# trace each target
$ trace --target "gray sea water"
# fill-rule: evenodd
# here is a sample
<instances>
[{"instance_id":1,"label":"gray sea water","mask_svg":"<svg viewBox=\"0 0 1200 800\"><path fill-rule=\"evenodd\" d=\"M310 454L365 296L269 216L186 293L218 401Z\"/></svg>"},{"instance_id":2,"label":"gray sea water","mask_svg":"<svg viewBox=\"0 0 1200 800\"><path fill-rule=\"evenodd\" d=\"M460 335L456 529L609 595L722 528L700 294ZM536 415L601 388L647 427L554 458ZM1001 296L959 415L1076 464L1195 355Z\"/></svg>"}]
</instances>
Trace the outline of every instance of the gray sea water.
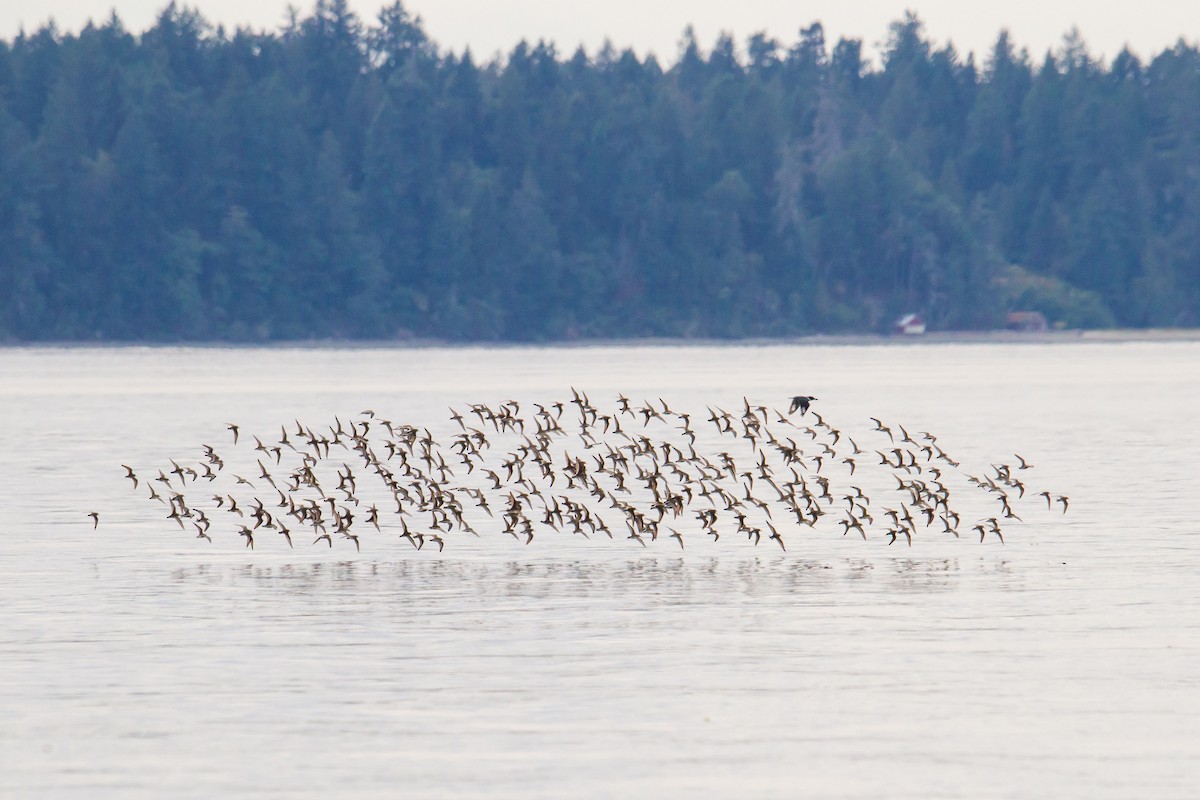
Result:
<instances>
[{"instance_id":1,"label":"gray sea water","mask_svg":"<svg viewBox=\"0 0 1200 800\"><path fill-rule=\"evenodd\" d=\"M831 797L1195 797L1200 786L1200 437L1200 344L1193 342L458 349L4 349L0 357L0 797ZM814 409L861 443L879 444L870 416L933 434L971 470L1026 457L1030 486L1070 496L1069 513L1026 498L1001 542L930 534L892 547L875 531L867 542L831 524L786 531L788 551L729 534L716 543L690 531L687 544L542 534L528 546L500 533L500 522L477 521L480 538L448 536L446 550L410 547L388 518L354 547L264 540L248 551L227 521L209 544L181 531L124 478L123 462L148 477L174 460L197 462L202 442L230 449L229 421L266 438L297 419L314 426L372 411L450 437L449 406L568 401L571 386L610 406L621 392L638 402L660 398L702 420L709 404L739 410L744 398L783 409L792 393L816 394ZM711 453L727 445L707 430L696 446Z\"/></svg>"}]
</instances>

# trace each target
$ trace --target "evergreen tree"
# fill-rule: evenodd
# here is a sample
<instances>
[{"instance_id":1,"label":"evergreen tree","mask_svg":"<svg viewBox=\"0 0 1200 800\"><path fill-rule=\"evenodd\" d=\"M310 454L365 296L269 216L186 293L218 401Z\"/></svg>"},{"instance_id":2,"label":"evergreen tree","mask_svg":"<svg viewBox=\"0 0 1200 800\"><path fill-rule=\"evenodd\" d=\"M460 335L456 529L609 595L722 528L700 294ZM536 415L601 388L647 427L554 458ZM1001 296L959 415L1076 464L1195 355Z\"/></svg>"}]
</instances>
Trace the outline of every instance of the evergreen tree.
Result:
<instances>
[{"instance_id":1,"label":"evergreen tree","mask_svg":"<svg viewBox=\"0 0 1200 800\"><path fill-rule=\"evenodd\" d=\"M198 11L171 3L142 35L129 33L115 15L72 34L50 26L0 42L0 336L4 341L343 338L423 336L460 340L545 340L586 336L749 336L886 329L900 312L921 311L936 329L996 327L1008 311L1034 307L1064 325L1197 325L1200 313L1200 52L1184 41L1144 62L1124 51L1106 66L1074 31L1035 64L1003 31L982 60L930 42L919 18L908 13L889 27L881 67L868 64L858 39L828 44L821 24L807 25L791 43L756 34L743 44L724 34L708 47L687 28L671 65L611 46L563 55L547 42L521 43L505 56L479 64L470 52L442 52L400 1L365 24L344 0L320 0L273 33L213 28Z\"/></svg>"}]
</instances>

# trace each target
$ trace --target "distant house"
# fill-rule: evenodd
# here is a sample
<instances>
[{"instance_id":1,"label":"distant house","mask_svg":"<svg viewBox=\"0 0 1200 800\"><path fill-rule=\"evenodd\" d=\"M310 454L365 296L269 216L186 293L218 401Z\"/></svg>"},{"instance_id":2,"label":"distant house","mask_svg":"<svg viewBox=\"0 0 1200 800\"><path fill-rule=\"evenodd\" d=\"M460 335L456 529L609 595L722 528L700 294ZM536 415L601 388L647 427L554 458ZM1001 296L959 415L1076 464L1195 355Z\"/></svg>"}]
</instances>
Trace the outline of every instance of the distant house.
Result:
<instances>
[{"instance_id":1,"label":"distant house","mask_svg":"<svg viewBox=\"0 0 1200 800\"><path fill-rule=\"evenodd\" d=\"M1046 318L1041 312L1033 311L1016 311L1007 313L1006 326L1008 330L1027 332L1040 332L1048 330L1048 324Z\"/></svg>"},{"instance_id":2,"label":"distant house","mask_svg":"<svg viewBox=\"0 0 1200 800\"><path fill-rule=\"evenodd\" d=\"M926 331L926 323L920 315L914 313L910 313L903 316L896 320L893 327L893 333L900 335L923 335Z\"/></svg>"}]
</instances>

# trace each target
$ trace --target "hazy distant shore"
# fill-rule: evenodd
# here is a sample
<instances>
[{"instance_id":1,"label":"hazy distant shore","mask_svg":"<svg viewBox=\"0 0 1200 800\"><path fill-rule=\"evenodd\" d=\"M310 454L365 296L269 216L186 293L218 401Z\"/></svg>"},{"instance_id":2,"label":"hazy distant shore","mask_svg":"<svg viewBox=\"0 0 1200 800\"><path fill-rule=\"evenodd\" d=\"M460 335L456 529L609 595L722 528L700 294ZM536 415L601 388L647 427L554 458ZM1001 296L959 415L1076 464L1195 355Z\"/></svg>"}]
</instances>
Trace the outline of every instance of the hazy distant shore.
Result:
<instances>
[{"instance_id":1,"label":"hazy distant shore","mask_svg":"<svg viewBox=\"0 0 1200 800\"><path fill-rule=\"evenodd\" d=\"M141 347L164 348L292 349L299 348L328 349L512 348L627 347L717 347L814 345L819 346L904 346L1007 343L1016 344L1053 344L1200 341L1200 328L1157 328L1153 329L1118 329L1027 332L1005 331L944 331L913 335L847 334L817 334L799 337L728 339L691 338L577 339L547 342L491 341L466 342L419 338L402 338L383 340L322 339L257 342L196 341L190 342L0 342L0 348L9 349L29 348L112 349Z\"/></svg>"}]
</instances>

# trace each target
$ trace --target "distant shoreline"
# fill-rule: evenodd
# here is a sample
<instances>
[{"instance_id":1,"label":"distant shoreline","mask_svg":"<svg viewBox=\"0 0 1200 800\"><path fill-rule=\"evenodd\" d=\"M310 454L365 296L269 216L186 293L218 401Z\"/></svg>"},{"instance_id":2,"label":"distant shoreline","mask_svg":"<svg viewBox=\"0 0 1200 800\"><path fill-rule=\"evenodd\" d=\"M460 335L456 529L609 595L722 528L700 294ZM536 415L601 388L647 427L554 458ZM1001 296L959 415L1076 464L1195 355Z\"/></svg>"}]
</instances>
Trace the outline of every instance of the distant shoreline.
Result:
<instances>
[{"instance_id":1,"label":"distant shoreline","mask_svg":"<svg viewBox=\"0 0 1200 800\"><path fill-rule=\"evenodd\" d=\"M357 340L325 339L252 342L198 341L192 342L136 342L120 341L86 342L73 341L16 343L0 341L0 349L128 349L132 348L259 349L410 349L650 347L900 346L994 344L1074 344L1164 342L1200 342L1200 328L1175 329L1104 329L1030 332L1006 331L944 331L913 335L847 334L821 334L784 338L713 339L669 338L605 339L579 339L548 342L453 342L444 340L413 338L382 340Z\"/></svg>"}]
</instances>

